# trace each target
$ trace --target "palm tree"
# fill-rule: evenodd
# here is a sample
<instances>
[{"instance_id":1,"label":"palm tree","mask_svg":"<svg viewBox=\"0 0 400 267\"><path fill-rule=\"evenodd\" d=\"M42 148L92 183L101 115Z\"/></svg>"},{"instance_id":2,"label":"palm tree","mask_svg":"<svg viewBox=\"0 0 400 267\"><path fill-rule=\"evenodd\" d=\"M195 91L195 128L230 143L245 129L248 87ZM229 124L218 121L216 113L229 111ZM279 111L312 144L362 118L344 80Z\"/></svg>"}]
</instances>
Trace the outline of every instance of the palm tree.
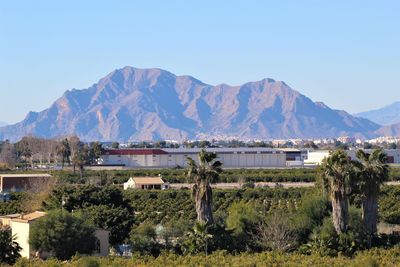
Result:
<instances>
[{"instance_id":1,"label":"palm tree","mask_svg":"<svg viewBox=\"0 0 400 267\"><path fill-rule=\"evenodd\" d=\"M217 155L214 153L210 153L202 149L198 156L199 160L199 165L190 157L187 158L188 168L188 177L190 180L194 180L193 195L195 199L197 216L197 221L204 224L209 225L213 223L212 204L212 191L210 183L218 178L219 173L222 172L222 163L219 161L215 161Z\"/></svg>"},{"instance_id":2,"label":"palm tree","mask_svg":"<svg viewBox=\"0 0 400 267\"><path fill-rule=\"evenodd\" d=\"M70 160L69 159L71 155L71 151L68 139L64 139L61 143L57 148L57 154L61 156L62 158L62 168L64 168L65 161L67 161L69 164Z\"/></svg>"},{"instance_id":3,"label":"palm tree","mask_svg":"<svg viewBox=\"0 0 400 267\"><path fill-rule=\"evenodd\" d=\"M357 157L360 161L358 165L359 175L359 188L362 198L362 216L365 230L370 237L378 232L377 231L378 197L380 190L380 185L389 178L389 167L387 164L387 156L381 149L377 149L370 154L360 150L357 151Z\"/></svg>"},{"instance_id":4,"label":"palm tree","mask_svg":"<svg viewBox=\"0 0 400 267\"><path fill-rule=\"evenodd\" d=\"M351 178L354 172L354 168L353 163L345 152L341 150L339 150L330 154L330 156L324 159L321 168L321 174L324 187L329 194L332 204L333 222L335 229L338 234L344 233L348 230L349 216L348 206L349 207L348 195L350 194L352 186L351 183Z\"/></svg>"}]
</instances>

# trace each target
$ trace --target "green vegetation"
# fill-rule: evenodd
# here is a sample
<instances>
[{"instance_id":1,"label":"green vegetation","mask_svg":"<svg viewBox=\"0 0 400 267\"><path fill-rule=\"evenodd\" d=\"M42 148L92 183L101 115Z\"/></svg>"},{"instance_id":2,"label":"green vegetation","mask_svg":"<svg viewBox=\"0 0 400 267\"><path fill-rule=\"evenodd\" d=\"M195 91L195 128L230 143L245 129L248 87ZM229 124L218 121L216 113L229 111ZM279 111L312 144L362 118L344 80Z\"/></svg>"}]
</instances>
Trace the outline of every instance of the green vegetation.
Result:
<instances>
[{"instance_id":1,"label":"green vegetation","mask_svg":"<svg viewBox=\"0 0 400 267\"><path fill-rule=\"evenodd\" d=\"M7 227L2 227L0 224L0 266L2 263L9 264L14 264L20 256L19 252L21 251L21 248L18 243L15 242L15 238L16 237L12 236L11 230Z\"/></svg>"},{"instance_id":2,"label":"green vegetation","mask_svg":"<svg viewBox=\"0 0 400 267\"><path fill-rule=\"evenodd\" d=\"M217 155L214 153L209 153L202 149L198 156L199 160L199 165L191 158L187 158L188 164L188 179L194 182L193 191L192 193L195 200L195 204L197 216L197 220L200 224L211 225L214 223L212 208L212 193L211 182L218 180L219 175L222 171L222 164L220 161L216 161Z\"/></svg>"},{"instance_id":3,"label":"green vegetation","mask_svg":"<svg viewBox=\"0 0 400 267\"><path fill-rule=\"evenodd\" d=\"M383 186L379 199L379 212L378 214L381 221L386 222L392 224L400 224L400 187L388 186Z\"/></svg>"},{"instance_id":4,"label":"green vegetation","mask_svg":"<svg viewBox=\"0 0 400 267\"><path fill-rule=\"evenodd\" d=\"M27 198L28 197L26 193L11 193L10 196L10 200L5 202L0 202L0 215L2 215L20 213L24 211L24 203Z\"/></svg>"},{"instance_id":5,"label":"green vegetation","mask_svg":"<svg viewBox=\"0 0 400 267\"><path fill-rule=\"evenodd\" d=\"M233 255L223 251L218 251L206 257L202 254L182 256L170 253L166 253L162 254L156 258L145 255L144 256L136 255L131 259L116 257L103 258L87 257L75 257L70 261L64 262L53 259L45 261L36 260L30 261L24 259L20 259L15 266L18 267L26 266L35 267L72 266L70 267L109 266L129 267L140 266L158 267L173 266L290 266L305 266L303 267L314 266L347 267L392 266L398 266L400 254L400 248L396 247L391 249L373 249L366 251L359 252L352 258L341 256L334 257L315 255L307 255L295 253L266 252L260 253L242 253L237 255Z\"/></svg>"},{"instance_id":6,"label":"green vegetation","mask_svg":"<svg viewBox=\"0 0 400 267\"><path fill-rule=\"evenodd\" d=\"M134 217L133 213L133 209L129 203L124 197L121 190L115 186L106 186L102 187L90 186L72 187L74 186L63 186L54 190L52 193L44 203L44 209L49 210L60 209L61 207L69 212L81 212L95 227L105 229L110 231L110 245L118 245L126 239L132 227Z\"/></svg>"},{"instance_id":7,"label":"green vegetation","mask_svg":"<svg viewBox=\"0 0 400 267\"><path fill-rule=\"evenodd\" d=\"M77 253L86 254L91 253L95 248L95 243L94 228L87 222L86 218L80 215L73 214L60 210L50 212L45 216L33 222L31 227L29 241L30 245L37 251L42 252L44 251L49 252L59 259L64 260L70 259L74 255Z\"/></svg>"},{"instance_id":8,"label":"green vegetation","mask_svg":"<svg viewBox=\"0 0 400 267\"><path fill-rule=\"evenodd\" d=\"M172 183L184 183L188 182L186 170L182 169L133 169L131 170L104 170L102 171L86 170L82 179L71 171L53 171L50 173L59 178L60 182L65 183L89 183L93 180L96 180L102 183L121 184L127 181L129 177L138 176L156 176L161 175L165 181ZM214 182L278 182L311 182L315 181L316 172L315 169L309 169L305 168L303 169L225 169Z\"/></svg>"}]
</instances>

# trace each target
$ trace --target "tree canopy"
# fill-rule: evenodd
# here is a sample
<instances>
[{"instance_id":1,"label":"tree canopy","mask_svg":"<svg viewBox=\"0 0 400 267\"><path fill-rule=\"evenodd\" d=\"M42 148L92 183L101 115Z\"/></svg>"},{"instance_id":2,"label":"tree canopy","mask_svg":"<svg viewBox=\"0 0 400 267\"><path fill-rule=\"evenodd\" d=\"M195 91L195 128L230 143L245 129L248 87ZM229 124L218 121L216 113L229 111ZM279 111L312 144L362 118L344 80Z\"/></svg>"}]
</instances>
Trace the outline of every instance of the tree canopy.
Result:
<instances>
[{"instance_id":1,"label":"tree canopy","mask_svg":"<svg viewBox=\"0 0 400 267\"><path fill-rule=\"evenodd\" d=\"M72 214L62 210L50 211L46 216L40 218L32 223L30 233L29 242L32 248L40 252L49 252L57 258L63 260L67 260L77 253L85 254L89 254L93 252L95 248L96 239L94 235L94 228L87 219L78 214Z\"/></svg>"}]
</instances>

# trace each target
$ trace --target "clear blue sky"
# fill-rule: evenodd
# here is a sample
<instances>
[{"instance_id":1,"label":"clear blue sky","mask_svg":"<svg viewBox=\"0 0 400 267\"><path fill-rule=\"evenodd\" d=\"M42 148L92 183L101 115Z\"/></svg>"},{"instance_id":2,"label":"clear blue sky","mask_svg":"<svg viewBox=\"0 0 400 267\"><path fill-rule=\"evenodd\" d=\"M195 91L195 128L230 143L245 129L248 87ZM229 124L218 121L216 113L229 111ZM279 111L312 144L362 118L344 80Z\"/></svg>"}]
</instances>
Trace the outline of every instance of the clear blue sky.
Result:
<instances>
[{"instance_id":1,"label":"clear blue sky","mask_svg":"<svg viewBox=\"0 0 400 267\"><path fill-rule=\"evenodd\" d=\"M308 96L315 101L322 101L334 108L357 112L379 107L400 99L400 1L337 0L333 1L260 1L187 1L128 1L121 0L97 1L70 1L12 0L0 2L0 121L16 122L24 118L29 110L39 111L45 109L65 91L72 88L86 88L114 69L129 65L137 67L159 67L177 74L189 74L205 82L213 84L223 83L238 84L267 77L285 81L293 88Z\"/></svg>"}]
</instances>

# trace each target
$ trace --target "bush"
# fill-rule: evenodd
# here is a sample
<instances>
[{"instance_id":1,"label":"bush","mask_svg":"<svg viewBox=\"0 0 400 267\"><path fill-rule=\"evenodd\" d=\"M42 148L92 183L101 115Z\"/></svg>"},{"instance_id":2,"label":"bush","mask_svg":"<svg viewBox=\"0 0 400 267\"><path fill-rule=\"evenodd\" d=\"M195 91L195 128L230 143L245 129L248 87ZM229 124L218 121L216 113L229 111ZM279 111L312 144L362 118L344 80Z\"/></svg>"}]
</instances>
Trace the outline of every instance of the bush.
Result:
<instances>
[{"instance_id":1,"label":"bush","mask_svg":"<svg viewBox=\"0 0 400 267\"><path fill-rule=\"evenodd\" d=\"M141 254L149 255L158 256L160 252L160 246L156 241L157 235L154 226L147 223L144 223L133 229L130 238L130 242L132 247L132 251L137 252Z\"/></svg>"},{"instance_id":2,"label":"bush","mask_svg":"<svg viewBox=\"0 0 400 267\"><path fill-rule=\"evenodd\" d=\"M340 253L347 256L351 256L358 251L365 249L367 246L367 237L364 231L361 217L361 213L359 210L352 207L350 210L349 228L347 232L339 235L336 233L331 216L325 218L322 225L315 228L310 236L309 242L300 248L301 252L309 254L316 254L322 256L336 256Z\"/></svg>"},{"instance_id":3,"label":"bush","mask_svg":"<svg viewBox=\"0 0 400 267\"><path fill-rule=\"evenodd\" d=\"M380 220L387 223L396 224L400 224L400 188L395 186L384 186L382 189L381 194L379 198L379 216Z\"/></svg>"},{"instance_id":4,"label":"bush","mask_svg":"<svg viewBox=\"0 0 400 267\"><path fill-rule=\"evenodd\" d=\"M90 225L86 219L76 215L71 214L65 211L58 210L50 212L45 216L38 219L32 223L29 238L29 242L33 249L43 252L43 251L48 252L59 259L64 260L70 259L75 253L89 254L93 252L95 248L94 228Z\"/></svg>"},{"instance_id":5,"label":"bush","mask_svg":"<svg viewBox=\"0 0 400 267\"><path fill-rule=\"evenodd\" d=\"M19 252L20 252L22 248L21 248L17 242L15 242L15 238L12 234L11 230L7 227L2 227L0 224L0 263L9 264L11 265L15 263L20 256Z\"/></svg>"}]
</instances>

